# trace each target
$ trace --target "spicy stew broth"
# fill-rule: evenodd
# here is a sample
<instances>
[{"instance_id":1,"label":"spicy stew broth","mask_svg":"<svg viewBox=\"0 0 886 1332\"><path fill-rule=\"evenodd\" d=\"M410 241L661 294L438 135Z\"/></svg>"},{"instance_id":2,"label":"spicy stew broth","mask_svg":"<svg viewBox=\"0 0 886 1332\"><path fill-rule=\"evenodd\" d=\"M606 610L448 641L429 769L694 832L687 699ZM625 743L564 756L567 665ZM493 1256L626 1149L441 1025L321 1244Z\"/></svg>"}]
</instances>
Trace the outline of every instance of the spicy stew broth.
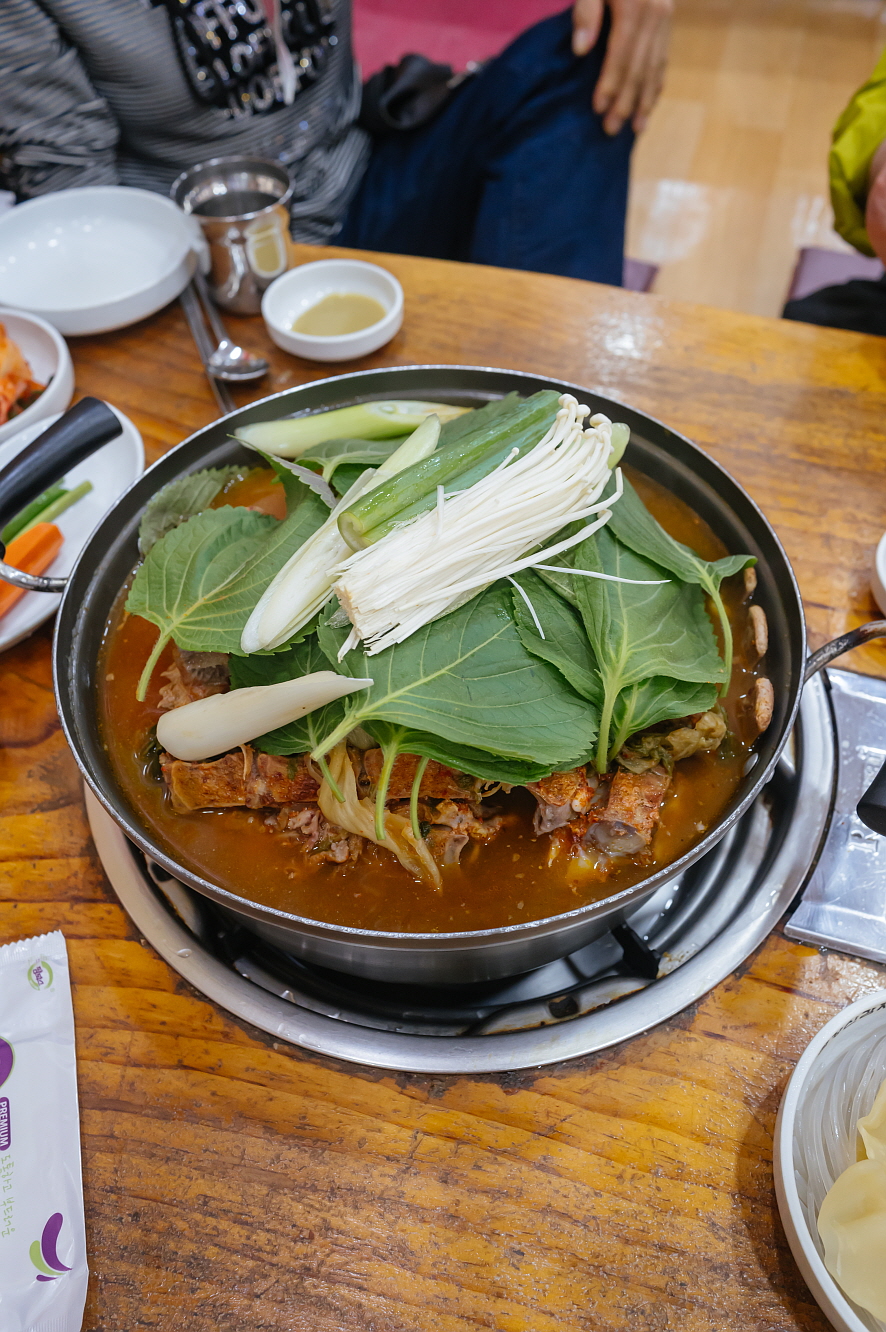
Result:
<instances>
[{"instance_id":1,"label":"spicy stew broth","mask_svg":"<svg viewBox=\"0 0 886 1332\"><path fill-rule=\"evenodd\" d=\"M391 855L368 843L358 861L341 865L309 865L298 844L265 824L266 811L239 809L177 813L172 809L154 760L146 759L158 713L158 695L172 654L165 652L155 671L145 703L136 702L136 683L158 633L152 624L123 610L127 589L122 590L111 616L99 665L101 727L113 769L133 808L167 852L209 880L242 897L309 918L357 928L404 932L448 932L495 928L564 913L628 887L684 854L717 820L737 787L751 742L744 700L754 679L748 660L740 575L724 584L724 598L734 631L736 655L732 684L725 702L730 732L719 751L678 762L650 850L599 879L561 854L548 866L550 838L533 836L534 799L524 789L496 795L487 803L508 816L498 837L487 846L469 842L458 865L442 869L443 889L437 892L414 880ZM668 532L709 560L728 553L713 532L686 504L643 476L631 475L644 501ZM282 488L256 472L228 487L220 502L253 505L282 517Z\"/></svg>"}]
</instances>

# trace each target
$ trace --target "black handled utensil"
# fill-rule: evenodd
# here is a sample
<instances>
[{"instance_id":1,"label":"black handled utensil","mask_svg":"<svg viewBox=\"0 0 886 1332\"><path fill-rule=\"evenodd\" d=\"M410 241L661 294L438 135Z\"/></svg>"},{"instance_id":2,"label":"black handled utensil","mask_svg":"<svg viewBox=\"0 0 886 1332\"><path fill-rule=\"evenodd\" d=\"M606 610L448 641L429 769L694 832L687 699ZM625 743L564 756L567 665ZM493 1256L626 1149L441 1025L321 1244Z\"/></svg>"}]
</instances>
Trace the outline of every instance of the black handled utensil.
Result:
<instances>
[{"instance_id":1,"label":"black handled utensil","mask_svg":"<svg viewBox=\"0 0 886 1332\"><path fill-rule=\"evenodd\" d=\"M104 402L88 396L80 401L20 452L3 470L3 483L0 492L0 530L36 496L55 483L68 471L105 444L122 433L123 428L119 419ZM62 592L67 579L44 577L25 573L0 560L0 577L16 586L32 591ZM0 555L5 554L5 545L0 541Z\"/></svg>"},{"instance_id":2,"label":"black handled utensil","mask_svg":"<svg viewBox=\"0 0 886 1332\"><path fill-rule=\"evenodd\" d=\"M3 470L3 485L0 494L0 530L32 499L57 481L68 471L100 447L122 433L122 423L106 404L95 398L87 397L80 401L20 452Z\"/></svg>"}]
</instances>

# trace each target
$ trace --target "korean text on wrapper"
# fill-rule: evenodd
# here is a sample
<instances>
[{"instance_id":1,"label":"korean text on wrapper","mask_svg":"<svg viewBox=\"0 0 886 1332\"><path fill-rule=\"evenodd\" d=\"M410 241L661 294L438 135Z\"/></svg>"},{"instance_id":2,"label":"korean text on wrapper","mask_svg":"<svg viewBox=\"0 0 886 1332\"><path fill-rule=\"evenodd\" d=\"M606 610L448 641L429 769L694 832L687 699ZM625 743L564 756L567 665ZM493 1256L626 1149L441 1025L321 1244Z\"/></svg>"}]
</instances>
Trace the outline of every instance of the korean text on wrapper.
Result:
<instances>
[{"instance_id":1,"label":"korean text on wrapper","mask_svg":"<svg viewBox=\"0 0 886 1332\"><path fill-rule=\"evenodd\" d=\"M88 1276L82 1192L73 1015L66 944L60 931L0 946L0 1328L5 1332L81 1332Z\"/></svg>"}]
</instances>

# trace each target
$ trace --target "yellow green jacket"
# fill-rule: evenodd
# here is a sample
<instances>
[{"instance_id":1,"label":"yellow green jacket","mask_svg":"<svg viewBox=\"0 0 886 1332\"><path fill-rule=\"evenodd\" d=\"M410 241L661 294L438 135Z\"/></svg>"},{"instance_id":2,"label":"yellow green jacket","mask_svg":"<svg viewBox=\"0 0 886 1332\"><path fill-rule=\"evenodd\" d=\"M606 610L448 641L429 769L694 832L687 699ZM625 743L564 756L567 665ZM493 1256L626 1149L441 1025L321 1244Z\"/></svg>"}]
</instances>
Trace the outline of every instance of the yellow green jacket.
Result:
<instances>
[{"instance_id":1,"label":"yellow green jacket","mask_svg":"<svg viewBox=\"0 0 886 1332\"><path fill-rule=\"evenodd\" d=\"M831 195L836 229L855 248L870 256L874 254L865 226L865 211L868 189L868 177L871 160L878 147L886 138L886 52L884 52L870 79L855 95L835 126L829 162Z\"/></svg>"}]
</instances>

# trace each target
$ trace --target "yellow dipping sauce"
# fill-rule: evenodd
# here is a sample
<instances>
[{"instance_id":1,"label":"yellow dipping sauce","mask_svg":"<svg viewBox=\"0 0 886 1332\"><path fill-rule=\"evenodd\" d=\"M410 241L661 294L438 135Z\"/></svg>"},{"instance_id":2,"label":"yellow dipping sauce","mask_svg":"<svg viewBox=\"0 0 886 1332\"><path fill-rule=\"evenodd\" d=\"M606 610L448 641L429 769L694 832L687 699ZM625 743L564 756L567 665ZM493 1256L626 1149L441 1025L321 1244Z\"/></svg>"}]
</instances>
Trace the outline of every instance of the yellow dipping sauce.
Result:
<instances>
[{"instance_id":1,"label":"yellow dipping sauce","mask_svg":"<svg viewBox=\"0 0 886 1332\"><path fill-rule=\"evenodd\" d=\"M293 331L315 336L336 336L360 331L380 321L387 313L384 307L378 300L362 294L341 292L328 295L302 313L292 326Z\"/></svg>"}]
</instances>

